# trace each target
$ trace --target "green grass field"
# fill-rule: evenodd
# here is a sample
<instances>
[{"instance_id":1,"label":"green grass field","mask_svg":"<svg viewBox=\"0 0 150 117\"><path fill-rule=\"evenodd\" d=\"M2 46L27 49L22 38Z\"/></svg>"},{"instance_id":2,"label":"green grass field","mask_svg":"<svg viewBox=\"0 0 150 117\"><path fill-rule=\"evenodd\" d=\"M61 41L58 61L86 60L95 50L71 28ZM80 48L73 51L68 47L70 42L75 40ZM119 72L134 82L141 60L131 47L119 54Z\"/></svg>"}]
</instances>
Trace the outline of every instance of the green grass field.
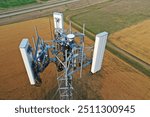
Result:
<instances>
[{"instance_id":1,"label":"green grass field","mask_svg":"<svg viewBox=\"0 0 150 117\"><path fill-rule=\"evenodd\" d=\"M38 2L35 0L0 0L0 7L3 8L8 8L18 6L24 5Z\"/></svg>"},{"instance_id":2,"label":"green grass field","mask_svg":"<svg viewBox=\"0 0 150 117\"><path fill-rule=\"evenodd\" d=\"M90 31L96 34L97 33L104 31L111 33L115 32L129 26L137 23L146 19L149 19L150 17L150 0L110 0L110 1L100 4L99 4L85 8L81 10L72 11L75 13L76 11L77 15L73 16L72 19L75 22L80 25L81 25L84 23L86 24L86 28ZM82 11L83 13L79 13ZM66 13L69 14L69 13L70 12ZM84 10L85 12L83 12Z\"/></svg>"}]
</instances>

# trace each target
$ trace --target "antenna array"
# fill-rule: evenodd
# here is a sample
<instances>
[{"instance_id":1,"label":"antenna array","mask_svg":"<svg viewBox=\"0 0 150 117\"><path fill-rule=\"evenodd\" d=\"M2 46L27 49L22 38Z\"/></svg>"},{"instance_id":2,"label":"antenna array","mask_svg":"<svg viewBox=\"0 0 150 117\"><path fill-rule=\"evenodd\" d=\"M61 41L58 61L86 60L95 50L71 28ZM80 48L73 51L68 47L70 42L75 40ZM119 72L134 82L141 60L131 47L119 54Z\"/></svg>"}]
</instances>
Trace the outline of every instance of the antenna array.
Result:
<instances>
[{"instance_id":1,"label":"antenna array","mask_svg":"<svg viewBox=\"0 0 150 117\"><path fill-rule=\"evenodd\" d=\"M53 62L56 66L58 74L59 74L57 78L58 84L58 89L60 97L60 99L63 99L68 100L73 99L73 91L74 89L72 84L73 74L79 71L80 75L80 79L82 76L82 69L87 66L91 64L92 64L91 72L94 73L100 70L104 53L107 37L108 33L105 32L100 34L96 36L96 40L94 52L93 56L91 56L93 51L93 47L85 47L84 40L85 34L85 23L83 26L83 33L78 32L74 32L72 31L71 20L70 22L69 31L65 31L64 28L63 15L64 14L55 12L53 13L54 23L54 36L53 38L53 33L50 26L52 40L51 38L50 43L51 44L49 44L40 37L38 33L37 29L35 26L36 40L36 44L34 38L32 38L33 42L34 48L31 47L29 43L28 39L23 39L20 45L20 49L21 53L27 72L31 85L41 86L40 85L42 82L40 78L40 73L43 72L48 65ZM91 52L91 55L89 55L89 52ZM102 58L98 58L99 55ZM92 59L94 60L92 63ZM50 20L49 21L51 24Z\"/></svg>"}]
</instances>

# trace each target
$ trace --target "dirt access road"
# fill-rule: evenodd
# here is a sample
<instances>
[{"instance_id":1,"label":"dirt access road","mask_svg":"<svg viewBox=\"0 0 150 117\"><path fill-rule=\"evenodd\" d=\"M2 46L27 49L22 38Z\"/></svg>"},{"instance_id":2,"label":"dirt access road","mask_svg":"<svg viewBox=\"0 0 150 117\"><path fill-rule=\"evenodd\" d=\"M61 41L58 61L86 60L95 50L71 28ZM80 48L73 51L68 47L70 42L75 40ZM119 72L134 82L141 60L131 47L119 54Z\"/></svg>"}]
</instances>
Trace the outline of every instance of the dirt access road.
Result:
<instances>
[{"instance_id":1,"label":"dirt access road","mask_svg":"<svg viewBox=\"0 0 150 117\"><path fill-rule=\"evenodd\" d=\"M30 7L20 9L9 11L0 13L0 19L14 16L28 13L47 9L54 7L61 6L67 4L69 4L80 0L73 0L69 1L67 0L63 0L61 1L49 2L39 5L37 5Z\"/></svg>"}]
</instances>

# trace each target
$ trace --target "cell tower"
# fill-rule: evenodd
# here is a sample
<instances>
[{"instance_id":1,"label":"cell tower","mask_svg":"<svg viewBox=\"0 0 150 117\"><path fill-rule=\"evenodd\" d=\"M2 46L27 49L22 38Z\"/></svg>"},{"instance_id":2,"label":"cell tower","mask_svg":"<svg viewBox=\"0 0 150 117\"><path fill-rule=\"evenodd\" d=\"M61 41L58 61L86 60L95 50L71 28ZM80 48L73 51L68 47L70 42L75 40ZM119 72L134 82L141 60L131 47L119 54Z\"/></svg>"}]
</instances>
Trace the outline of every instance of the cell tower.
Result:
<instances>
[{"instance_id":1,"label":"cell tower","mask_svg":"<svg viewBox=\"0 0 150 117\"><path fill-rule=\"evenodd\" d=\"M65 31L64 26L63 15L64 14L55 12L53 13L54 23L54 32L55 34L54 39L50 39L49 41L45 41L40 37L36 28L35 29L37 39L35 44L35 41L33 37L34 48L31 47L28 39L23 39L21 42L19 47L20 49L23 60L29 79L31 85L39 86L42 82L40 77L40 73L44 71L47 66L51 63L55 63L57 69L58 75L57 79L58 83L58 89L60 97L60 99L67 100L73 99L73 89L74 91L72 84L73 74L74 74L79 71L80 73L80 77L82 77L82 69L87 66L92 64L91 71L93 73L95 73L101 69L103 58L104 53L107 40L108 33L106 32L101 33L96 35L95 44L95 46L85 47L84 42L84 36L85 38L84 29L85 25L83 25L83 33L77 32L72 32L71 23L70 21L70 26L69 30ZM91 55L89 54L91 51Z\"/></svg>"}]
</instances>

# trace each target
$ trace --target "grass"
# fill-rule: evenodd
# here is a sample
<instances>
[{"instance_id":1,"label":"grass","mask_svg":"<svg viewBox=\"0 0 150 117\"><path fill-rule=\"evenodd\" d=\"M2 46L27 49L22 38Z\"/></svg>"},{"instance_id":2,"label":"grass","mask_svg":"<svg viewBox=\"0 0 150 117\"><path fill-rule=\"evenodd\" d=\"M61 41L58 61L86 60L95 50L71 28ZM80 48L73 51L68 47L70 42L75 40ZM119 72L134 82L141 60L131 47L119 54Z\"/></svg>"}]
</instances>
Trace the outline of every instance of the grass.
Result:
<instances>
[{"instance_id":1,"label":"grass","mask_svg":"<svg viewBox=\"0 0 150 117\"><path fill-rule=\"evenodd\" d=\"M146 19L149 19L150 17L150 0L111 0L102 4L98 4L93 6L87 7L87 12L81 13L79 13L71 18L72 20L80 25L81 25L84 23L86 24L86 28L90 31L95 34L104 31L108 31L106 32L112 33L137 23ZM81 11L85 10L84 8L83 10L79 10ZM79 12L78 10L75 12Z\"/></svg>"},{"instance_id":2,"label":"grass","mask_svg":"<svg viewBox=\"0 0 150 117\"><path fill-rule=\"evenodd\" d=\"M0 0L0 8L9 8L19 6L29 4L38 2L35 0Z\"/></svg>"}]
</instances>

